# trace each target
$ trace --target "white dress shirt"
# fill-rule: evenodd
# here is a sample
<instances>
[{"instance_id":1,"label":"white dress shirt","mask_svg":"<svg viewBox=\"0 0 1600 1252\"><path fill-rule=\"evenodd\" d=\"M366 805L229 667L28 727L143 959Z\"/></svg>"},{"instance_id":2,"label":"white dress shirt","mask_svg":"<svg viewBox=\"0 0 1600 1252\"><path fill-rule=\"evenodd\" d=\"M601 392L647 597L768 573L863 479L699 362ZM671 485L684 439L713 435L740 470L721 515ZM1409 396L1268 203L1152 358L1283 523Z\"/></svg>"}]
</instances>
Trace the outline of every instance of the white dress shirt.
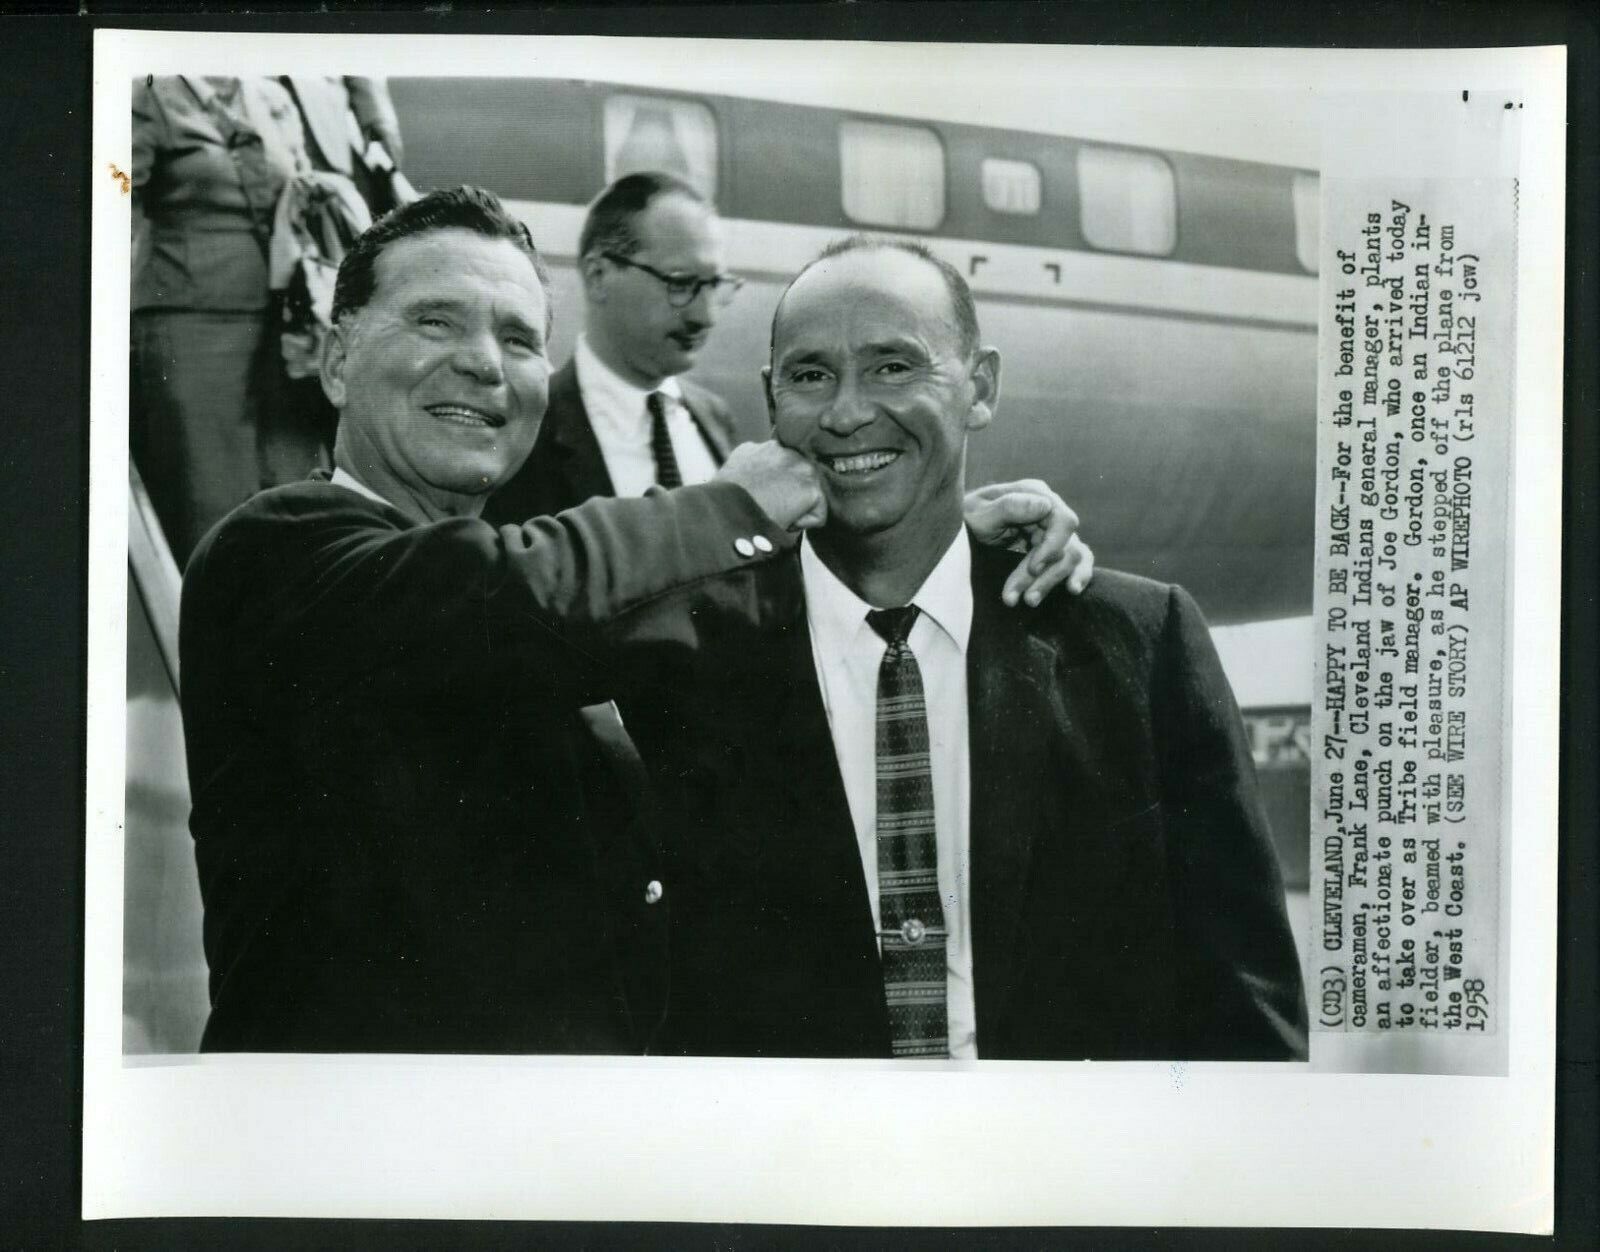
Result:
<instances>
[{"instance_id":1,"label":"white dress shirt","mask_svg":"<svg viewBox=\"0 0 1600 1252\"><path fill-rule=\"evenodd\" d=\"M337 485L353 491L381 504L389 505L391 503L357 480L341 467L336 466L333 471L330 480L333 485Z\"/></svg>"},{"instance_id":2,"label":"white dress shirt","mask_svg":"<svg viewBox=\"0 0 1600 1252\"><path fill-rule=\"evenodd\" d=\"M652 421L646 402L651 390L640 388L618 375L595 354L585 336L579 336L575 353L577 378L582 399L617 497L641 496L656 483L656 467L651 445ZM705 483L715 475L717 467L713 454L684 403L678 379L668 377L656 389L667 397L666 423L683 484Z\"/></svg>"},{"instance_id":3,"label":"white dress shirt","mask_svg":"<svg viewBox=\"0 0 1600 1252\"><path fill-rule=\"evenodd\" d=\"M977 1058L970 905L970 781L966 655L972 619L971 548L963 528L911 601L921 610L907 639L921 672L929 732L940 893L947 932L947 1007L950 1054L956 1058ZM865 619L871 608L829 570L806 540L801 543L801 565L814 663L865 872L875 929L880 927L877 879L876 799L876 711L878 671L887 646Z\"/></svg>"}]
</instances>

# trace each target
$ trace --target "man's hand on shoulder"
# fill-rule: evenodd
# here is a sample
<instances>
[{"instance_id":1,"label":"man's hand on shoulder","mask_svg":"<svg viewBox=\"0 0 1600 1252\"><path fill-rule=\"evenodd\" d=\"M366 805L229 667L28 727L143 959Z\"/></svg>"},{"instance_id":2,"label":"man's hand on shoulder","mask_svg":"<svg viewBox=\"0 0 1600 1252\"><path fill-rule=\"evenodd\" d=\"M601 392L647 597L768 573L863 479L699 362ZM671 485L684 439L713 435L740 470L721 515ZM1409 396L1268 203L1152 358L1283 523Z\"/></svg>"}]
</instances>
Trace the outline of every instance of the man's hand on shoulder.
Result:
<instances>
[{"instance_id":1,"label":"man's hand on shoulder","mask_svg":"<svg viewBox=\"0 0 1600 1252\"><path fill-rule=\"evenodd\" d=\"M1065 581L1069 593L1076 595L1086 589L1094 574L1094 553L1076 534L1079 517L1047 484L1035 479L989 485L968 493L964 500L965 523L978 541L991 546L1027 545L1027 554L1008 578L1003 589L1003 601L1012 607L1021 601L1034 607Z\"/></svg>"},{"instance_id":2,"label":"man's hand on shoulder","mask_svg":"<svg viewBox=\"0 0 1600 1252\"><path fill-rule=\"evenodd\" d=\"M790 530L805 530L821 525L826 520L826 504L815 467L799 454L769 439L763 442L742 444L736 447L716 475L716 480L732 482L744 488L758 505L777 526Z\"/></svg>"}]
</instances>

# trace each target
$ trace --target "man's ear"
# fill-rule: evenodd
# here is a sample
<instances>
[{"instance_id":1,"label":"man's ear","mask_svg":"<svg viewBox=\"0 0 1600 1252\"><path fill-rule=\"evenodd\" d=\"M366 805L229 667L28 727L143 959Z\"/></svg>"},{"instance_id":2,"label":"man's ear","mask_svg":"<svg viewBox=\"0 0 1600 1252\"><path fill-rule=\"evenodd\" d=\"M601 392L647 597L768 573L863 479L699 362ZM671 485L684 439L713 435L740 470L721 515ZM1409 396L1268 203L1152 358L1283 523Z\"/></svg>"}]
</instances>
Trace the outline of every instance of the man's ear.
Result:
<instances>
[{"instance_id":1,"label":"man's ear","mask_svg":"<svg viewBox=\"0 0 1600 1252\"><path fill-rule=\"evenodd\" d=\"M764 367L760 370L769 420L769 425L775 427L776 423L775 404L772 391L772 369L770 365Z\"/></svg>"},{"instance_id":2,"label":"man's ear","mask_svg":"<svg viewBox=\"0 0 1600 1252\"><path fill-rule=\"evenodd\" d=\"M348 338L352 330L352 322L347 317L329 328L323 339L320 363L320 380L323 391L335 408L343 410L347 393L344 374L348 359Z\"/></svg>"},{"instance_id":3,"label":"man's ear","mask_svg":"<svg viewBox=\"0 0 1600 1252\"><path fill-rule=\"evenodd\" d=\"M586 298L592 301L603 303L606 295L603 280L605 266L603 258L596 254L592 253L580 259L579 270Z\"/></svg>"},{"instance_id":4,"label":"man's ear","mask_svg":"<svg viewBox=\"0 0 1600 1252\"><path fill-rule=\"evenodd\" d=\"M988 425L992 420L998 404L1000 385L1000 356L997 350L991 347L982 347L977 350L971 372L974 396L965 425L967 431L976 431Z\"/></svg>"}]
</instances>

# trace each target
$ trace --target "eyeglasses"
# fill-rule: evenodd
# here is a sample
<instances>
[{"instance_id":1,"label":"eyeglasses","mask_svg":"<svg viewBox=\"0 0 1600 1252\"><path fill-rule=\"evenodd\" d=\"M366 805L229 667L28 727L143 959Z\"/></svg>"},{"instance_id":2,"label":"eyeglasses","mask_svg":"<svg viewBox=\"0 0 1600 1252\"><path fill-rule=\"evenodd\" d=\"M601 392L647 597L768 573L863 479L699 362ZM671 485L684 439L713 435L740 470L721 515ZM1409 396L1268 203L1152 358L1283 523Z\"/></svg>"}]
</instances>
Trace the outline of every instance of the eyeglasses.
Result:
<instances>
[{"instance_id":1,"label":"eyeglasses","mask_svg":"<svg viewBox=\"0 0 1600 1252\"><path fill-rule=\"evenodd\" d=\"M741 277L726 273L707 279L688 274L670 274L659 271L651 266L613 252L606 251L600 254L617 265L644 271L663 284L669 305L674 308L683 308L693 303L702 290L709 290L714 304L726 306L745 283Z\"/></svg>"}]
</instances>

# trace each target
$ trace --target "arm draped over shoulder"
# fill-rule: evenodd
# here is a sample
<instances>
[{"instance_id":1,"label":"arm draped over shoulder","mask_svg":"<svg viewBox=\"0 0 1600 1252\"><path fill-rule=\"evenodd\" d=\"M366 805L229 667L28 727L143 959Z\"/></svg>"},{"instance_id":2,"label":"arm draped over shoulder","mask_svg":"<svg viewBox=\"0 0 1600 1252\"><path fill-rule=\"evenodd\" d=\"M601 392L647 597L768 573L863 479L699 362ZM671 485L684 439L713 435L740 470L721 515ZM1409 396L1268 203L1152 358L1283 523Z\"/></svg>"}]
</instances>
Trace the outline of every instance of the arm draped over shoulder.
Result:
<instances>
[{"instance_id":1,"label":"arm draped over shoulder","mask_svg":"<svg viewBox=\"0 0 1600 1252\"><path fill-rule=\"evenodd\" d=\"M745 563L732 540L763 533L777 545L783 536L740 486L714 483L636 499L592 501L559 515L496 528L472 518L406 526L398 514L341 488L308 483L261 496L233 516L202 546L186 575L181 636L185 667L225 658L228 669L272 681L280 699L312 701L321 693L359 678L380 681L387 671L414 687L419 660L444 675L484 657L524 666L565 686L601 682L617 655L655 619L635 614L631 632L617 629L618 618L676 589Z\"/></svg>"}]
</instances>

